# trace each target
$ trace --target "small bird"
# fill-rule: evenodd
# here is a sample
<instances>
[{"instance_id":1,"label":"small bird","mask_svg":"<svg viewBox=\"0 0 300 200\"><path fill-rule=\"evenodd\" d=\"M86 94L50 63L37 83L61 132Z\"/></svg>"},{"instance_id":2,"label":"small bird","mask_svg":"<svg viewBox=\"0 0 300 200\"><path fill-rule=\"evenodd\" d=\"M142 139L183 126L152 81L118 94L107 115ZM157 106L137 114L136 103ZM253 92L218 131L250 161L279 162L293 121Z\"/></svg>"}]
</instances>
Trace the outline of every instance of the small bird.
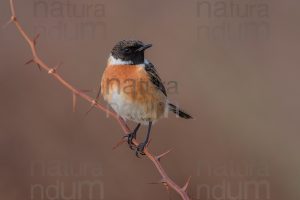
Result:
<instances>
[{"instance_id":1,"label":"small bird","mask_svg":"<svg viewBox=\"0 0 300 200\"><path fill-rule=\"evenodd\" d=\"M135 129L131 133L126 136L130 149L134 148L133 139L136 139L137 133L141 125L148 125L147 135L144 141L136 147L136 156L144 155L144 150L149 140L152 124L159 119L168 115L169 110L182 118L189 119L193 117L181 110L175 105L168 101L166 90L153 64L146 59L144 55L145 50L151 47L151 44L145 44L138 40L122 40L114 46L108 59L107 66L103 74L101 82L101 93L105 101L107 101L115 112L124 119L138 123Z\"/></svg>"}]
</instances>

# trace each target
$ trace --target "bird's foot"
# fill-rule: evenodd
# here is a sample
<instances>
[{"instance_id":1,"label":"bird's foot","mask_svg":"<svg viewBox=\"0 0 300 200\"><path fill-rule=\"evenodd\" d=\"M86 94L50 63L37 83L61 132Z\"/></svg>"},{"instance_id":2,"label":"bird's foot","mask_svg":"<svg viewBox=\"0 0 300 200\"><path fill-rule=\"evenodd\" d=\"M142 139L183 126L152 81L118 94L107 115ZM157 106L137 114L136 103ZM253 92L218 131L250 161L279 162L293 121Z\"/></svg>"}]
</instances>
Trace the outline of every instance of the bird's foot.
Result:
<instances>
[{"instance_id":1,"label":"bird's foot","mask_svg":"<svg viewBox=\"0 0 300 200\"><path fill-rule=\"evenodd\" d=\"M145 155L144 150L147 145L147 142L142 142L144 143L141 143L137 146L136 151L136 156L139 157L139 155Z\"/></svg>"},{"instance_id":2,"label":"bird's foot","mask_svg":"<svg viewBox=\"0 0 300 200\"><path fill-rule=\"evenodd\" d=\"M130 133L123 137L126 138L127 138L127 142L129 146L129 148L133 150L135 146L135 144L133 142L134 139L136 139L136 132L131 132L133 133Z\"/></svg>"}]
</instances>

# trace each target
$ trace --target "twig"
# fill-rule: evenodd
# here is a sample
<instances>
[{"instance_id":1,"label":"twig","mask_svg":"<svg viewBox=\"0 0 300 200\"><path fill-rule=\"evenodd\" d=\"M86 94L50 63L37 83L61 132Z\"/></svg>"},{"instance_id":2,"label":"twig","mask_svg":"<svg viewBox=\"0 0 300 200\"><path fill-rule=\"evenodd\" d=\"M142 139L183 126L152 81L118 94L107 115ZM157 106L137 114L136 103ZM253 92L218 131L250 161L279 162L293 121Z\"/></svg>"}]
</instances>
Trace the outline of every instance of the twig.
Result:
<instances>
[{"instance_id":1,"label":"twig","mask_svg":"<svg viewBox=\"0 0 300 200\"><path fill-rule=\"evenodd\" d=\"M15 8L13 0L10 0L11 17L7 25L13 22L24 39L25 39L31 50L33 58L27 62L27 64L31 63L35 63L41 70L45 70L46 72L60 83L62 84L62 86L70 90L73 96L73 109L75 109L76 101L76 97L80 97L90 103L94 107L104 112L108 115L114 118L119 123L125 134L130 133L130 129L123 119L118 116L118 115L99 103L95 99L85 94L82 90L77 89L63 78L58 72L56 67L53 68L48 65L40 58L36 49L36 45L39 34L32 39L30 38L21 25L16 16ZM183 200L190 200L190 199L186 191L188 186L189 178L187 183L182 187L178 185L169 177L160 163L160 159L169 152L169 151L158 156L153 155L147 147L144 151L147 157L151 160L161 176L162 177L161 182L162 184L166 185L180 195ZM136 146L139 143L135 140L133 142Z\"/></svg>"}]
</instances>

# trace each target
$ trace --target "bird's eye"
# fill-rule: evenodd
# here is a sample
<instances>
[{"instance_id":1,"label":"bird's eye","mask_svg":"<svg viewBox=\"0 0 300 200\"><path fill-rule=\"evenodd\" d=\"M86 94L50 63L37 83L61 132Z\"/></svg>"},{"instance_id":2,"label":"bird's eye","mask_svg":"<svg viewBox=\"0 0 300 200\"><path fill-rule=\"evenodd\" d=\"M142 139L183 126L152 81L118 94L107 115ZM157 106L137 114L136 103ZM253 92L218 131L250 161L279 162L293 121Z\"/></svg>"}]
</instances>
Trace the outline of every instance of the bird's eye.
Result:
<instances>
[{"instance_id":1,"label":"bird's eye","mask_svg":"<svg viewBox=\"0 0 300 200\"><path fill-rule=\"evenodd\" d=\"M129 48L125 48L124 51L126 53L130 53L131 50Z\"/></svg>"}]
</instances>

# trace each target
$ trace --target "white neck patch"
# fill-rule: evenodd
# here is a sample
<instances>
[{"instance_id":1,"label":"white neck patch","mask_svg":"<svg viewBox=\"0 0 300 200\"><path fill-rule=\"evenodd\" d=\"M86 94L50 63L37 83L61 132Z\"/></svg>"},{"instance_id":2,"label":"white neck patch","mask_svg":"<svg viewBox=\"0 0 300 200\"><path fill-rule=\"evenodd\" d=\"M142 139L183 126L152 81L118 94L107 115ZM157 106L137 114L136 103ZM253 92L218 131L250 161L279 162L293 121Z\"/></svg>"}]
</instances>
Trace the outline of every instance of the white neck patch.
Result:
<instances>
[{"instance_id":1,"label":"white neck patch","mask_svg":"<svg viewBox=\"0 0 300 200\"><path fill-rule=\"evenodd\" d=\"M108 65L131 65L134 63L131 61L125 61L121 59L117 59L113 56L110 54L108 61ZM146 59L145 59L143 64L136 65L136 66L145 67L145 64L147 64L150 62Z\"/></svg>"},{"instance_id":2,"label":"white neck patch","mask_svg":"<svg viewBox=\"0 0 300 200\"><path fill-rule=\"evenodd\" d=\"M114 56L110 55L108 60L108 64L111 65L128 65L133 64L132 61L125 61L121 59L116 59Z\"/></svg>"}]
</instances>

